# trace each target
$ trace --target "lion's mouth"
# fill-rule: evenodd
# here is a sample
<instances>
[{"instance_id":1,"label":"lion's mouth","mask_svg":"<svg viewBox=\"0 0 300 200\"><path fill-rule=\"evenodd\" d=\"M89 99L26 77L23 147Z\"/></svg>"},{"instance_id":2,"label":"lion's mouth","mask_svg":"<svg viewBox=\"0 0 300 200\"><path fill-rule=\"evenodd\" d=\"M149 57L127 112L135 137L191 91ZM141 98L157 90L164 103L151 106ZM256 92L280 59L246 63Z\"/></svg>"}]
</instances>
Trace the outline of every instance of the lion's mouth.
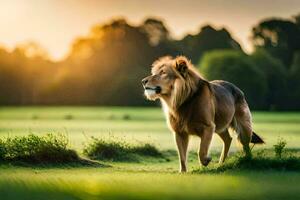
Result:
<instances>
[{"instance_id":1,"label":"lion's mouth","mask_svg":"<svg viewBox=\"0 0 300 200\"><path fill-rule=\"evenodd\" d=\"M157 86L155 87L145 87L145 90L151 92L156 92L154 93L159 94L161 91L161 87Z\"/></svg>"}]
</instances>

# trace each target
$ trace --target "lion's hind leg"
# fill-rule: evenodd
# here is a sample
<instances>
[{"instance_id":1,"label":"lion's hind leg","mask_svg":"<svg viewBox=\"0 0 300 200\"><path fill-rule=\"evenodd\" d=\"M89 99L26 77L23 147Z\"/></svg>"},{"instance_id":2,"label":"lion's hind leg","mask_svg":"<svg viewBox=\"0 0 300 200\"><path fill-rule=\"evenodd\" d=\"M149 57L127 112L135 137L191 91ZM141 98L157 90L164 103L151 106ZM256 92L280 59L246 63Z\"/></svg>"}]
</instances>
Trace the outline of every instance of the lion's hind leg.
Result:
<instances>
[{"instance_id":1,"label":"lion's hind leg","mask_svg":"<svg viewBox=\"0 0 300 200\"><path fill-rule=\"evenodd\" d=\"M232 138L229 133L228 129L226 129L226 130L220 133L218 133L218 134L222 140L223 142L223 147L221 155L219 161L220 164L224 162L228 154L229 150L232 140Z\"/></svg>"}]
</instances>

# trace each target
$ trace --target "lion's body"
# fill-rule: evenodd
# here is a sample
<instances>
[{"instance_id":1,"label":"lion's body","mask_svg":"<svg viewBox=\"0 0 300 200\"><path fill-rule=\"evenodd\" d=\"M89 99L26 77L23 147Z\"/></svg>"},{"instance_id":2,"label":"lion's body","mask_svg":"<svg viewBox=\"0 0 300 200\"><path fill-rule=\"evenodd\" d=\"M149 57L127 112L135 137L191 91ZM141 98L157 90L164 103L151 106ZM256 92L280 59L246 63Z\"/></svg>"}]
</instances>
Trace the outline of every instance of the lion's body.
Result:
<instances>
[{"instance_id":1,"label":"lion's body","mask_svg":"<svg viewBox=\"0 0 300 200\"><path fill-rule=\"evenodd\" d=\"M215 126L215 132L220 133L230 127L234 129L234 119L236 110L238 111L241 109L247 109L247 104L245 100L242 92L236 87L232 84L224 81L216 81L208 82L204 82L197 87L198 91L189 99L180 106L176 113L167 112L169 123L173 131L196 135L201 136L202 132L202 127L209 126L213 122ZM248 113L249 120L251 120L250 114Z\"/></svg>"},{"instance_id":2,"label":"lion's body","mask_svg":"<svg viewBox=\"0 0 300 200\"><path fill-rule=\"evenodd\" d=\"M256 143L260 143L264 142L252 131L252 123L250 110L243 94L241 90L231 83L222 80L208 82L198 74L196 70L188 60L184 57L180 57L175 59L167 58L162 59L155 62L152 71L153 75L143 80L144 88L160 87L158 97L162 103L169 127L175 134L175 138L179 153L181 167L181 171L186 171L186 164L187 148L189 140L189 135L196 135L201 138L201 142L199 150L199 160L205 166L209 163L211 159L208 155L208 151L211 141L213 133L217 133L224 142L222 154L219 161L223 163L228 153L232 138L229 133L229 129L233 130L238 134L238 139L243 146L244 152L250 156L249 144L254 135ZM167 76L160 75L163 71L167 71ZM150 98L155 100L155 96Z\"/></svg>"}]
</instances>

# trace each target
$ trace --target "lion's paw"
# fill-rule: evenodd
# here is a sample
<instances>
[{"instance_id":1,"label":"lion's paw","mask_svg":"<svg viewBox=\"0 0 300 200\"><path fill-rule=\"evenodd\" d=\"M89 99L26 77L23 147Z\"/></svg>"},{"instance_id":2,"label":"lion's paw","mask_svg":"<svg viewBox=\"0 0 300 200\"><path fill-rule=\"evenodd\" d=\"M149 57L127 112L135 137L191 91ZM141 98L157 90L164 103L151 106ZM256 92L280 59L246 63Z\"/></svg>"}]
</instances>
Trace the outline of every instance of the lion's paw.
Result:
<instances>
[{"instance_id":1,"label":"lion's paw","mask_svg":"<svg viewBox=\"0 0 300 200\"><path fill-rule=\"evenodd\" d=\"M202 162L201 160L201 164L204 166L207 166L210 162L212 159L211 157L206 157Z\"/></svg>"}]
</instances>

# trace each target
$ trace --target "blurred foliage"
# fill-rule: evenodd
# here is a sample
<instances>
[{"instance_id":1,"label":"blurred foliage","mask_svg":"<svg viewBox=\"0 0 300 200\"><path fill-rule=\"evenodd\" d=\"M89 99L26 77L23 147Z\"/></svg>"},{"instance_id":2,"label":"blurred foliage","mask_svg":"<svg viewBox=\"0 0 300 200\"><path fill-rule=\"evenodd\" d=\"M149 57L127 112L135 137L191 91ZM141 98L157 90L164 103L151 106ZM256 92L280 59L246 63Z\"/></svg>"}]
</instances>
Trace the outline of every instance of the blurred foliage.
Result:
<instances>
[{"instance_id":1,"label":"blurred foliage","mask_svg":"<svg viewBox=\"0 0 300 200\"><path fill-rule=\"evenodd\" d=\"M293 60L296 51L300 50L300 34L299 19L299 15L292 19L285 19L273 18L265 20L261 22L253 28L252 33L252 38L255 46L264 48L273 56L280 59L284 63L287 68L289 68Z\"/></svg>"},{"instance_id":2,"label":"blurred foliage","mask_svg":"<svg viewBox=\"0 0 300 200\"><path fill-rule=\"evenodd\" d=\"M251 108L258 109L262 108L265 94L266 94L266 90L267 84L262 72L258 70L248 57L244 54L238 51L228 50L216 50L205 54L200 64L200 70L203 74L208 80L226 80L238 86L245 94L248 102Z\"/></svg>"},{"instance_id":3,"label":"blurred foliage","mask_svg":"<svg viewBox=\"0 0 300 200\"><path fill-rule=\"evenodd\" d=\"M189 34L182 39L183 40L175 41L175 44L178 48L182 54L188 57L195 63L197 63L204 53L211 50L218 49L229 49L240 50L241 52L241 47L239 43L233 39L228 31L224 28L217 30L211 26L209 25L205 25L207 26L202 27L200 31L195 35L191 35Z\"/></svg>"},{"instance_id":4,"label":"blurred foliage","mask_svg":"<svg viewBox=\"0 0 300 200\"><path fill-rule=\"evenodd\" d=\"M264 103L263 108L271 110L275 110L281 108L285 105L286 99L285 100L286 95L287 85L287 71L283 64L277 59L271 56L268 52L263 49L257 48L254 53L250 55L250 58L258 69L260 71L264 74L264 78L266 82L267 86L267 91L264 97Z\"/></svg>"},{"instance_id":5,"label":"blurred foliage","mask_svg":"<svg viewBox=\"0 0 300 200\"><path fill-rule=\"evenodd\" d=\"M204 26L194 35L189 34L178 40L172 38L168 28L163 20L156 18L146 19L142 24L133 26L123 19L116 19L104 24L99 24L91 28L86 36L75 39L68 54L64 60L57 62L49 60L46 50L35 42L24 43L17 46L13 51L9 51L4 48L0 48L0 105L40 105L44 104L59 105L123 105L134 106L153 105L152 102L145 101L140 81L143 77L149 74L152 62L159 57L167 55L185 55L190 58L193 63L206 63L206 76L210 78L221 78L233 82L244 91L253 108L268 109L300 109L299 78L299 46L300 40L299 27L299 14L292 19L269 19L261 21L253 28L252 41L256 50L250 57L244 54L240 45L225 28L217 29L209 25ZM209 61L211 56L217 57L219 61L218 65L220 69L215 73L211 66L217 61ZM211 54L211 50L218 50ZM220 70L225 70L223 74Z\"/></svg>"},{"instance_id":6,"label":"blurred foliage","mask_svg":"<svg viewBox=\"0 0 300 200\"><path fill-rule=\"evenodd\" d=\"M294 108L300 109L300 50L295 53L293 62L290 70L288 76L288 81L287 99L288 105L287 103L285 109L292 110L296 109Z\"/></svg>"}]
</instances>

